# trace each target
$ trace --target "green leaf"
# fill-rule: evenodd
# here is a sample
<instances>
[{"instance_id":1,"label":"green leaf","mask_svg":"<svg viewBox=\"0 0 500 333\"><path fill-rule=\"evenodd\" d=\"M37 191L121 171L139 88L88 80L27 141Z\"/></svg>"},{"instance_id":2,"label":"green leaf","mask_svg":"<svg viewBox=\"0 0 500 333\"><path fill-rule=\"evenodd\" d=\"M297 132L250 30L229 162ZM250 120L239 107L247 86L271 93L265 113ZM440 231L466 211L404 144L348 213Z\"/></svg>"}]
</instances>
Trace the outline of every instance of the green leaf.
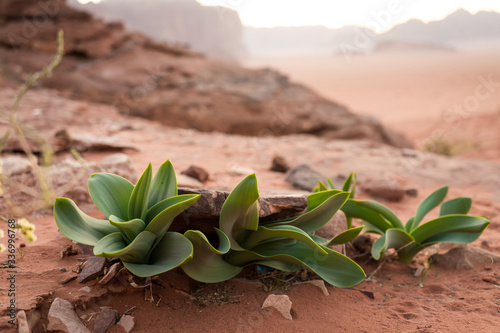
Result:
<instances>
[{"instance_id":1,"label":"green leaf","mask_svg":"<svg viewBox=\"0 0 500 333\"><path fill-rule=\"evenodd\" d=\"M238 250L244 250L239 243L245 236L247 230L257 230L259 217L257 202L259 196L256 176L252 174L243 179L233 190L225 201L221 210L219 223L220 229L229 237L231 249Z\"/></svg>"},{"instance_id":2,"label":"green leaf","mask_svg":"<svg viewBox=\"0 0 500 333\"><path fill-rule=\"evenodd\" d=\"M125 221L113 215L109 216L109 222L116 227L119 228L120 232L124 235L129 242L133 241L138 234L143 231L146 225L142 220L138 219L134 219L129 221Z\"/></svg>"},{"instance_id":3,"label":"green leaf","mask_svg":"<svg viewBox=\"0 0 500 333\"><path fill-rule=\"evenodd\" d=\"M374 225L368 222L364 221L363 223L364 227L363 232L368 233L373 233L381 235L384 235L385 233L385 232Z\"/></svg>"},{"instance_id":4,"label":"green leaf","mask_svg":"<svg viewBox=\"0 0 500 333\"><path fill-rule=\"evenodd\" d=\"M356 227L348 229L334 237L333 239L328 242L327 246L338 245L344 244L352 241L353 240L360 234L364 227L360 226L361 227Z\"/></svg>"},{"instance_id":5,"label":"green leaf","mask_svg":"<svg viewBox=\"0 0 500 333\"><path fill-rule=\"evenodd\" d=\"M440 216L455 214L467 214L471 208L472 206L472 199L467 197L460 197L445 202L441 205L440 212Z\"/></svg>"},{"instance_id":6,"label":"green leaf","mask_svg":"<svg viewBox=\"0 0 500 333\"><path fill-rule=\"evenodd\" d=\"M325 186L325 185L320 179L318 182L318 191L325 191L329 189Z\"/></svg>"},{"instance_id":7,"label":"green leaf","mask_svg":"<svg viewBox=\"0 0 500 333\"><path fill-rule=\"evenodd\" d=\"M129 244L123 237L120 232L110 234L104 237L98 242L94 248L94 254L98 256L109 257L119 257L123 262L138 263L145 263L148 259L148 254L157 236L147 231L143 231Z\"/></svg>"},{"instance_id":8,"label":"green leaf","mask_svg":"<svg viewBox=\"0 0 500 333\"><path fill-rule=\"evenodd\" d=\"M178 195L177 188L177 183L175 171L170 161L168 160L159 167L159 168L155 176L152 181L151 186L149 200L148 205L148 209L163 200L168 198L173 197Z\"/></svg>"},{"instance_id":9,"label":"green leaf","mask_svg":"<svg viewBox=\"0 0 500 333\"><path fill-rule=\"evenodd\" d=\"M89 193L93 201L102 213L108 218L112 215L120 217L121 219L128 220L129 218L128 206L130 197L134 187L129 181L117 175L106 173L97 173L90 176L88 183Z\"/></svg>"},{"instance_id":10,"label":"green leaf","mask_svg":"<svg viewBox=\"0 0 500 333\"><path fill-rule=\"evenodd\" d=\"M173 232L167 232L158 245L151 254L148 263L143 264L139 264L127 262L123 262L124 266L133 274L140 277L147 277L157 275L165 272L189 262L192 258L193 252L193 245L186 237L179 233Z\"/></svg>"},{"instance_id":11,"label":"green leaf","mask_svg":"<svg viewBox=\"0 0 500 333\"><path fill-rule=\"evenodd\" d=\"M442 241L458 243L469 243L471 239L476 240L484 230L490 223L488 219L479 216L457 215L446 215L432 220L416 228L411 234L417 243L424 244L430 242L437 242L442 240L439 239L446 239ZM463 234L470 234L473 236L467 237Z\"/></svg>"},{"instance_id":12,"label":"green leaf","mask_svg":"<svg viewBox=\"0 0 500 333\"><path fill-rule=\"evenodd\" d=\"M393 248L397 250L414 242L414 240L412 236L401 229L393 228L386 231L385 235L380 238L373 244L372 249L372 255L374 259L378 260L384 252L388 249Z\"/></svg>"},{"instance_id":13,"label":"green leaf","mask_svg":"<svg viewBox=\"0 0 500 333\"><path fill-rule=\"evenodd\" d=\"M349 197L350 199L354 199L355 194L356 190L356 174L353 172L352 172L345 181L343 185L342 191L349 192L350 192L350 196Z\"/></svg>"},{"instance_id":14,"label":"green leaf","mask_svg":"<svg viewBox=\"0 0 500 333\"><path fill-rule=\"evenodd\" d=\"M60 231L68 238L79 243L94 246L102 238L107 235L118 231L118 229L110 224L108 220L102 220L91 217L81 211L72 200L65 198L56 198L54 206L54 215L56 223Z\"/></svg>"},{"instance_id":15,"label":"green leaf","mask_svg":"<svg viewBox=\"0 0 500 333\"><path fill-rule=\"evenodd\" d=\"M335 185L334 184L330 178L328 176L327 179L327 184L329 187L329 189L336 189Z\"/></svg>"},{"instance_id":16,"label":"green leaf","mask_svg":"<svg viewBox=\"0 0 500 333\"><path fill-rule=\"evenodd\" d=\"M346 202L349 196L349 192L341 192L337 190L329 190L310 194L307 199L308 201L308 206L305 213L302 214L295 218L287 220L270 223L265 226L272 227L284 225L291 225L299 228L310 234L324 226Z\"/></svg>"},{"instance_id":17,"label":"green leaf","mask_svg":"<svg viewBox=\"0 0 500 333\"><path fill-rule=\"evenodd\" d=\"M384 233L388 229L392 228L392 225L384 218L378 213L369 208L363 206L359 200L350 199L343 205L342 210L347 216L361 219L367 222L372 226L380 230Z\"/></svg>"},{"instance_id":18,"label":"green leaf","mask_svg":"<svg viewBox=\"0 0 500 333\"><path fill-rule=\"evenodd\" d=\"M169 198L162 201L150 208L147 214L146 220L152 218L152 220L147 224L146 229L147 230L156 234L156 235L160 235L168 229L176 216L199 200L200 195L188 194L186 195L181 195Z\"/></svg>"},{"instance_id":19,"label":"green leaf","mask_svg":"<svg viewBox=\"0 0 500 333\"><path fill-rule=\"evenodd\" d=\"M407 223L406 227L406 231L411 233L419 224L422 221L426 214L439 205L443 201L446 196L448 192L448 186L439 189L434 192L421 202L417 209L416 215L415 216L411 223Z\"/></svg>"},{"instance_id":20,"label":"green leaf","mask_svg":"<svg viewBox=\"0 0 500 333\"><path fill-rule=\"evenodd\" d=\"M267 227L259 226L257 231L251 232L248 236L243 243L243 247L250 249L260 244L281 238L289 238L297 240L303 242L316 249L322 253L326 253L321 246L316 243L308 234L301 229L293 226L287 225L283 225L281 226Z\"/></svg>"},{"instance_id":21,"label":"green leaf","mask_svg":"<svg viewBox=\"0 0 500 333\"><path fill-rule=\"evenodd\" d=\"M241 272L242 268L228 263L223 259L223 255L229 251L230 247L230 242L228 237L219 229L215 229L219 238L219 249L214 248L203 233L197 230L188 230L184 235L192 242L194 250L193 253L193 260L183 265L182 268L186 274L195 280L206 283L215 283L229 280Z\"/></svg>"},{"instance_id":22,"label":"green leaf","mask_svg":"<svg viewBox=\"0 0 500 333\"><path fill-rule=\"evenodd\" d=\"M152 174L152 167L150 162L147 167L134 187L129 201L128 208L129 219L139 218L144 221L146 216L148 204L148 200L150 189Z\"/></svg>"},{"instance_id":23,"label":"green leaf","mask_svg":"<svg viewBox=\"0 0 500 333\"><path fill-rule=\"evenodd\" d=\"M361 282L365 277L364 271L353 261L345 256L326 247L322 247L328 254L323 254L304 243L300 242L290 246L280 246L273 242L263 244L249 251L230 251L225 257L226 261L235 266L242 266L257 263L266 265L265 261L270 259L272 264L278 261L302 267L312 270L327 282L335 286L344 288L353 286Z\"/></svg>"},{"instance_id":24,"label":"green leaf","mask_svg":"<svg viewBox=\"0 0 500 333\"><path fill-rule=\"evenodd\" d=\"M363 200L359 201L356 201L358 205L370 209L376 213L380 214L383 217L392 224L392 227L397 228L404 229L404 227L402 223L398 217L387 207L384 205L374 201L370 200Z\"/></svg>"}]
</instances>

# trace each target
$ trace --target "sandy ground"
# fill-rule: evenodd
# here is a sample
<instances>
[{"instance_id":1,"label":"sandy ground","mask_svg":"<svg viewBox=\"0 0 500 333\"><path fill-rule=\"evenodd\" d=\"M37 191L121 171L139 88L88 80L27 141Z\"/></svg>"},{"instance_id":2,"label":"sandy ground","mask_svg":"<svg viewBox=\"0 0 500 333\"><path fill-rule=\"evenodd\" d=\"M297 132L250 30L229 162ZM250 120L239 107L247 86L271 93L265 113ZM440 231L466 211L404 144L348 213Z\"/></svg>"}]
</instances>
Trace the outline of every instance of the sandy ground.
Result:
<instances>
[{"instance_id":1,"label":"sandy ground","mask_svg":"<svg viewBox=\"0 0 500 333\"><path fill-rule=\"evenodd\" d=\"M497 332L500 313L500 268L498 264L479 264L473 270L461 271L432 264L424 276L414 277L415 268L424 262L433 251L445 252L449 247L435 248L425 252L411 265L389 260L368 280L351 289L327 288L331 296L324 296L320 289L307 285L293 286L287 290L271 291L277 294L287 294L292 302L292 321L287 320L274 310L262 310L261 305L269 292L264 291L260 282L237 279L222 284L206 285L194 282L177 270L161 275L154 285L155 304L144 300L144 291L135 289L121 279L103 287L94 281L82 285L75 280L62 286L61 282L72 275L84 254L61 259L59 251L70 242L58 233L51 214L33 217L39 241L23 249L24 257L18 259L17 290L17 307L28 310L29 317L39 317L33 332L44 332L50 302L57 296L74 302L78 315L92 329L96 313L105 307L112 307L122 314L129 309L136 320L135 332L262 332ZM257 172L260 188L291 190L283 175L269 171L270 160L275 153L281 153L294 165L305 162L315 166L320 172L333 176L355 171L363 178L384 175L387 171L406 185L418 185L418 198L407 197L400 203L386 203L404 219L412 215L418 202L438 186L450 184L452 196L466 195L474 198L473 214L490 216L492 224L474 244L500 255L500 194L497 111L500 104L499 92L495 91L463 124L474 140L489 140L494 143L462 152L476 161L423 155L409 168L400 167L406 162L397 149L365 141L329 141L310 136L294 136L278 138L255 138L166 128L148 121L125 118L102 111L102 122L95 122L91 112L96 106L88 105L92 126L82 118L70 130L104 133L142 147L140 152L126 151L139 171L151 160L156 167L168 157L179 172L192 164L204 166L212 176L206 187L230 189L244 176L232 175L230 171L233 165L251 168ZM500 73L494 56L479 59L470 55L454 55L453 61L436 54L424 58L394 56L393 64L381 58L366 59L358 58L348 65L343 59L316 59L314 67L304 65L290 74L293 78L309 84L321 93L355 109L378 116L387 124L398 125L416 142L439 127L429 120L431 116L439 117L440 111L474 92L477 76ZM23 108L29 112L40 107L47 112L66 112L68 103L42 91L26 99ZM107 134L105 124L116 121L134 124L132 129ZM380 264L365 257L356 257L369 276ZM88 152L83 155L88 161L99 160L108 153ZM1 309L8 303L7 290L2 282L0 293ZM0 316L0 330L7 332L16 331L5 324L5 309ZM298 59L276 61L275 65L283 70ZM199 294L216 302L200 304ZM0 280L6 279L6 269L0 269ZM331 60L332 67L316 66ZM91 292L79 290L84 286L91 286ZM373 292L373 299L360 291ZM98 211L90 211L93 216L100 216Z\"/></svg>"}]
</instances>

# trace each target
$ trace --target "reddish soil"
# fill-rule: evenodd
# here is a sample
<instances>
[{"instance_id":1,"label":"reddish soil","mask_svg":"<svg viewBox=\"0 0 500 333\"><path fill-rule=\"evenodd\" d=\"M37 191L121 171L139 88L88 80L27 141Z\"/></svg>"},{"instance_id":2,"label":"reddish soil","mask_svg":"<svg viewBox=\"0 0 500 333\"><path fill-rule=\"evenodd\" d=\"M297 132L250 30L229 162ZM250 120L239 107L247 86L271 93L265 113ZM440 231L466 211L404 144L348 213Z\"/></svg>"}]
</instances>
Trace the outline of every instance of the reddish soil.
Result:
<instances>
[{"instance_id":1,"label":"reddish soil","mask_svg":"<svg viewBox=\"0 0 500 333\"><path fill-rule=\"evenodd\" d=\"M352 289L327 288L331 296L324 296L321 290L310 285L293 286L287 290L271 291L278 294L287 294L292 302L292 321L285 320L276 310L262 310L261 306L269 292L264 290L260 282L243 279L254 275L250 268L240 278L214 285L204 285L191 280L178 270L162 274L154 284L153 294L156 304L145 300L145 292L119 280L103 287L94 281L83 284L73 281L62 286L61 281L73 276L80 259L90 257L82 254L61 259L60 251L71 242L58 233L53 217L49 214L30 218L35 225L38 241L23 248L24 257L17 256L16 304L19 309L26 309L30 318L40 317L34 327L34 332L44 332L50 302L57 296L75 303L77 312L91 329L96 315L102 307L110 307L122 314L128 309L135 318L136 326L133 332L261 332L497 332L500 313L500 264L481 264L470 270L457 270L432 264L424 277L414 277L414 269L436 251L444 252L450 247L432 248L418 256L412 265L387 260L377 272L380 263L361 257L356 258L371 278ZM480 239L472 244L500 255L500 197L498 175L500 161L497 112L500 100L496 91L483 109L469 118L457 132L461 138L470 135L474 141L490 143L464 151L461 157L474 158L476 162L455 158L428 157L422 164L404 171L395 164L402 161L400 150L368 141L330 141L306 135L285 136L280 138L250 137L168 128L145 120L128 118L103 110L102 121L91 120L93 125L76 123L67 127L75 131L102 132L141 147L141 152L127 151L139 171L151 160L156 168L167 158L171 159L178 172L193 164L205 167L212 176L206 187L230 190L243 176L230 175L232 165L249 167L256 171L260 188L290 190L282 175L268 170L272 156L276 153L284 154L291 164L308 163L327 175L357 171L361 178L390 173L405 184L419 186L418 198L406 198L400 203L386 203L404 219L412 215L418 202L443 183L451 185L450 196L472 196L474 200L472 213L489 216L492 222ZM317 82L324 87L330 86L337 100L357 109L378 114L385 123L399 126L417 143L443 123L421 119L432 115L456 100L463 100L474 87L472 80L466 88L460 78L487 74L487 65L472 57L469 62L450 69L452 61L428 70L428 78L436 77L431 88L427 86L431 81L408 77L420 73L416 62L408 60L395 65L393 71L388 73L384 85L376 85L371 71L363 76L363 65L350 80L341 85L338 75L327 75ZM36 107L48 112L65 112L71 103L46 91L31 92L22 108L29 113ZM413 90L401 89L409 95L398 96L397 92L402 82L390 80L391 75L416 83ZM134 128L111 133L106 128L112 121L133 123ZM0 286L0 303L3 310L9 300L6 286L3 282ZM87 152L83 157L89 161L102 159L106 152ZM7 325L4 310L0 318L0 329L6 332L15 332ZM360 60L374 63L364 64L378 75L382 71L375 60ZM5 281L7 274L6 269L0 269L0 280ZM478 172L484 172L482 182L473 178ZM91 286L91 292L79 291L84 286ZM426 99L433 91L436 96L434 101ZM373 298L359 291L373 292ZM404 107L409 113L398 113ZM89 103L90 110L98 106ZM1 253L0 262L7 254Z\"/></svg>"}]
</instances>

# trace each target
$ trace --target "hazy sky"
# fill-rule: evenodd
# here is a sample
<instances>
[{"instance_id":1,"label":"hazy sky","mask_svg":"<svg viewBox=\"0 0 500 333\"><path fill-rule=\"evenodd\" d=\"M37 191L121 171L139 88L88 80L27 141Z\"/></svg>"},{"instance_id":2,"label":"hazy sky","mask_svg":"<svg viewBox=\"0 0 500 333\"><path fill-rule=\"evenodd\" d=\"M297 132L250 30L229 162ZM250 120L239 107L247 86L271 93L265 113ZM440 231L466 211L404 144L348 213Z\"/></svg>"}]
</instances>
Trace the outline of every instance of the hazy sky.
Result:
<instances>
[{"instance_id":1,"label":"hazy sky","mask_svg":"<svg viewBox=\"0 0 500 333\"><path fill-rule=\"evenodd\" d=\"M368 26L379 32L390 29L394 25L401 23L413 18L417 18L427 22L440 19L460 8L464 8L472 13L483 10L500 12L500 0L197 0L200 4L224 6L237 10L244 25L260 27L310 25L322 25L330 27L337 27L348 25ZM77 0L83 3L90 2L99 2L103 0Z\"/></svg>"},{"instance_id":2,"label":"hazy sky","mask_svg":"<svg viewBox=\"0 0 500 333\"><path fill-rule=\"evenodd\" d=\"M355 25L366 26L378 21L380 29L375 30L387 30L392 26L412 18L417 18L425 21L438 20L462 7L472 13L482 10L495 11L500 12L500 0L349 0L233 0L196 0L205 5L217 5L226 6L238 11L244 25L263 27L307 25L323 25L331 27L339 27L345 25ZM389 15L380 15L380 13L389 13Z\"/></svg>"}]
</instances>

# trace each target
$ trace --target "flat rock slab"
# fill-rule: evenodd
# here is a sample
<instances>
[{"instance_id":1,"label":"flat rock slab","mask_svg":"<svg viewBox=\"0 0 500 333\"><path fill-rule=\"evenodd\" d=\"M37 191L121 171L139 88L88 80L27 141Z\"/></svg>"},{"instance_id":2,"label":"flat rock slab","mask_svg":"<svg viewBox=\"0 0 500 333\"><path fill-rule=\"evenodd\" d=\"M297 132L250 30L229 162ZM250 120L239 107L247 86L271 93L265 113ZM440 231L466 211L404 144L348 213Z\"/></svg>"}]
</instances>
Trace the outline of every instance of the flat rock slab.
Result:
<instances>
[{"instance_id":1,"label":"flat rock slab","mask_svg":"<svg viewBox=\"0 0 500 333\"><path fill-rule=\"evenodd\" d=\"M60 298L56 298L52 303L49 311L48 316L49 323L47 327L48 331L55 331L69 333L91 333L83 324L78 317L73 308L73 306L70 302Z\"/></svg>"}]
</instances>

